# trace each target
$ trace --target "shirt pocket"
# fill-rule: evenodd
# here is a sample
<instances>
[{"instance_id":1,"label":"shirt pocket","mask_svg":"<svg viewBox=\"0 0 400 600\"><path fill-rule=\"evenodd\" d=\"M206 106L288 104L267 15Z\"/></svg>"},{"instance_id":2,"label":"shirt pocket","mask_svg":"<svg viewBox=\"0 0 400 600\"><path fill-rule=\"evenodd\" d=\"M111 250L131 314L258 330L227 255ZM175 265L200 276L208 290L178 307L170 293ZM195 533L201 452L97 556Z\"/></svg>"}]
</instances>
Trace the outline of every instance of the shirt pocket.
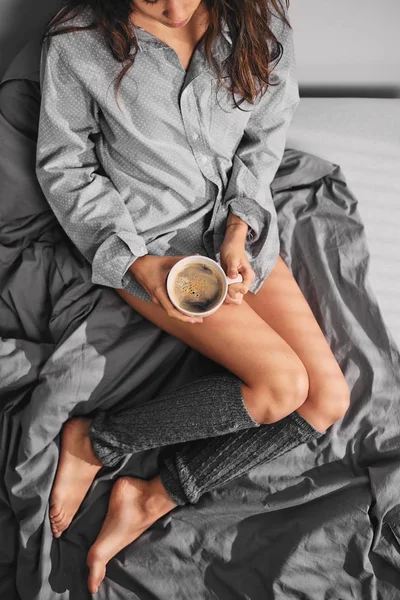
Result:
<instances>
[{"instance_id":1,"label":"shirt pocket","mask_svg":"<svg viewBox=\"0 0 400 600\"><path fill-rule=\"evenodd\" d=\"M244 99L239 108L235 106L233 97L239 105L242 96L236 92L232 97L232 93L224 87L219 86L218 78L210 78L209 129L211 147L228 158L232 157L244 133L248 121L255 106Z\"/></svg>"}]
</instances>

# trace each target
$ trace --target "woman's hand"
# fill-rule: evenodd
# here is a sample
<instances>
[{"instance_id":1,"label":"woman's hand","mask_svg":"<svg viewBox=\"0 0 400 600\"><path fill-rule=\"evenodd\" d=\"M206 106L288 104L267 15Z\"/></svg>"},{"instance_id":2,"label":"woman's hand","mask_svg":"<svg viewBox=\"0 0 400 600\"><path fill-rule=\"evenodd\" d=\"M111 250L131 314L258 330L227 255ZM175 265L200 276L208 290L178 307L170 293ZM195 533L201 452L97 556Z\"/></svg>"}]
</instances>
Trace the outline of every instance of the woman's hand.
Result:
<instances>
[{"instance_id":1,"label":"woman's hand","mask_svg":"<svg viewBox=\"0 0 400 600\"><path fill-rule=\"evenodd\" d=\"M243 295L247 293L249 288L255 277L255 274L250 264L245 251L245 244L248 228L247 224L240 220L236 220L227 226L224 240L220 249L220 259L221 265L228 277L235 278L241 273L243 280L241 283L230 284L228 287L228 293L224 303L233 304L242 304Z\"/></svg>"},{"instance_id":2,"label":"woman's hand","mask_svg":"<svg viewBox=\"0 0 400 600\"><path fill-rule=\"evenodd\" d=\"M177 310L171 302L167 293L166 284L167 276L174 264L186 256L167 256L163 257L151 255L145 255L136 259L129 269L140 285L144 288L151 298L152 302L162 307L170 317L174 318L181 321L190 323L203 322L202 318L191 317L184 314Z\"/></svg>"}]
</instances>

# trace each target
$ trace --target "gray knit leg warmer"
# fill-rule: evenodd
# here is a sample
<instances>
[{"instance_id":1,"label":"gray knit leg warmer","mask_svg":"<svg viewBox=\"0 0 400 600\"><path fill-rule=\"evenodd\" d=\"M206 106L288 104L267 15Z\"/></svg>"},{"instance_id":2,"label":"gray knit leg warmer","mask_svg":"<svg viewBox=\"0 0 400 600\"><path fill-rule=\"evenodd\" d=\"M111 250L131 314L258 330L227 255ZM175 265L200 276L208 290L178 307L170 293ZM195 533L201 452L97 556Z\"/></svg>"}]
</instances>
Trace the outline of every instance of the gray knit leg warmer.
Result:
<instances>
[{"instance_id":1,"label":"gray knit leg warmer","mask_svg":"<svg viewBox=\"0 0 400 600\"><path fill-rule=\"evenodd\" d=\"M246 473L259 464L268 462L287 452L298 445L320 437L323 433L315 429L295 411L280 421L216 438L198 440L176 447L166 448L161 455L161 464L160 477L169 495L178 506L188 503L195 504L203 494L222 485L227 482Z\"/></svg>"},{"instance_id":2,"label":"gray knit leg warmer","mask_svg":"<svg viewBox=\"0 0 400 600\"><path fill-rule=\"evenodd\" d=\"M147 402L118 413L109 411L99 413L92 422L89 433L94 452L105 466L114 467L124 455L152 448L157 448L203 438L208 438L250 428L259 428L260 424L255 421L248 412L241 393L242 381L230 372L206 376L170 392L157 397Z\"/></svg>"}]
</instances>

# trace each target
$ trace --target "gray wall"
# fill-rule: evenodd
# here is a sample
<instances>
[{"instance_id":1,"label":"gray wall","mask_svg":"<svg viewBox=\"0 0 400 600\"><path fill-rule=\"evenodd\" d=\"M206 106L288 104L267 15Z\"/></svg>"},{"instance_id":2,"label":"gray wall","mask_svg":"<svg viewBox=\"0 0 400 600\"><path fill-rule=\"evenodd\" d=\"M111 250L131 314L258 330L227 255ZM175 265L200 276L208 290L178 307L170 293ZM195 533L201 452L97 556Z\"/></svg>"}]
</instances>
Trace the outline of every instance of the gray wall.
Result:
<instances>
[{"instance_id":1,"label":"gray wall","mask_svg":"<svg viewBox=\"0 0 400 600\"><path fill-rule=\"evenodd\" d=\"M400 0L291 0L290 16L294 32L299 82L304 85L337 86L391 86L400 89Z\"/></svg>"},{"instance_id":2,"label":"gray wall","mask_svg":"<svg viewBox=\"0 0 400 600\"><path fill-rule=\"evenodd\" d=\"M291 0L290 15L294 26L299 83L305 86L390 86L400 89L400 0ZM46 19L58 10L59 0L0 0L0 78L13 57L34 30L44 26Z\"/></svg>"}]
</instances>

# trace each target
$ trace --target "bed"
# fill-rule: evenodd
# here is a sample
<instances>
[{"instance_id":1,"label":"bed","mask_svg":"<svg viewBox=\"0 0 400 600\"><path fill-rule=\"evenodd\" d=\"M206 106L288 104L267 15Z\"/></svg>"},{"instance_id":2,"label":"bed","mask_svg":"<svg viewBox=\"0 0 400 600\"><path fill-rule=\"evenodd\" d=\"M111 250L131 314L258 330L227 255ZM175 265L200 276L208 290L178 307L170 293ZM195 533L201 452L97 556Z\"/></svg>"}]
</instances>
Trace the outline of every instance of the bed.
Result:
<instances>
[{"instance_id":1,"label":"bed","mask_svg":"<svg viewBox=\"0 0 400 600\"><path fill-rule=\"evenodd\" d=\"M398 347L400 346L400 250L398 231L400 226L400 98L303 98L292 122L287 141L288 147L310 152L340 165L348 184L358 201L358 209L365 228L370 255L369 281L378 301L385 322Z\"/></svg>"},{"instance_id":2,"label":"bed","mask_svg":"<svg viewBox=\"0 0 400 600\"><path fill-rule=\"evenodd\" d=\"M396 232L399 147L394 132L400 123L399 105L385 100L303 98L291 127L283 160L271 186L278 215L282 256L299 283L345 375L351 390L351 408L320 440L304 445L203 496L196 505L181 506L162 518L108 564L107 575L96 597L105 600L326 600L394 600L400 598L400 411L399 330L398 237ZM99 408L118 410L222 368L136 314L113 290L90 283L90 266L61 230L42 195L34 173L35 147L40 96L38 84L39 39L33 39L20 51L0 84L0 411L1 450L0 525L3 541L0 547L0 598L10 600L83 600L91 597L87 589L85 557L101 526L113 480L122 474L150 478L157 472L159 448L128 456L122 465L98 475L69 529L57 540L52 537L48 517L48 500L58 460L60 429L69 416L91 414ZM369 118L378 111L387 136ZM379 304L386 305L384 318Z\"/></svg>"}]
</instances>

